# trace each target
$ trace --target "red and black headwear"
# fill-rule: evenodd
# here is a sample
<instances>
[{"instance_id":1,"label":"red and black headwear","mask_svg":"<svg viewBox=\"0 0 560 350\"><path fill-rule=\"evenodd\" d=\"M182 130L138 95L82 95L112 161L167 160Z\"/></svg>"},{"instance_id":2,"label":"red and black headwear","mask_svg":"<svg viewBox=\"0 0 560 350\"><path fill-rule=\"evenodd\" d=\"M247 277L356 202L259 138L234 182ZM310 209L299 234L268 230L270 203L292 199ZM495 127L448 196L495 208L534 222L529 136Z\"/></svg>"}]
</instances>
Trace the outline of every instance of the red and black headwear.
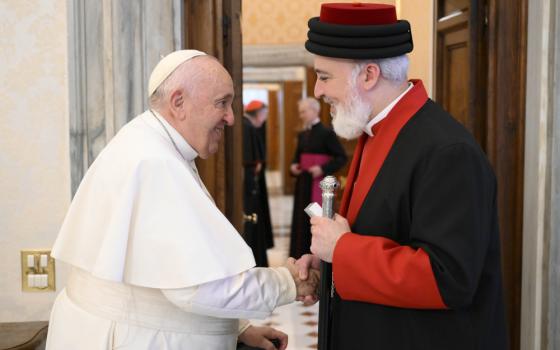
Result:
<instances>
[{"instance_id":1,"label":"red and black headwear","mask_svg":"<svg viewBox=\"0 0 560 350\"><path fill-rule=\"evenodd\" d=\"M395 7L391 5L366 3L326 3L321 6L320 17L311 18L308 23L309 28L308 39L305 44L306 49L310 52L321 56L352 59L373 59L395 57L411 52L413 47L410 25L407 20L397 20Z\"/></svg>"}]
</instances>

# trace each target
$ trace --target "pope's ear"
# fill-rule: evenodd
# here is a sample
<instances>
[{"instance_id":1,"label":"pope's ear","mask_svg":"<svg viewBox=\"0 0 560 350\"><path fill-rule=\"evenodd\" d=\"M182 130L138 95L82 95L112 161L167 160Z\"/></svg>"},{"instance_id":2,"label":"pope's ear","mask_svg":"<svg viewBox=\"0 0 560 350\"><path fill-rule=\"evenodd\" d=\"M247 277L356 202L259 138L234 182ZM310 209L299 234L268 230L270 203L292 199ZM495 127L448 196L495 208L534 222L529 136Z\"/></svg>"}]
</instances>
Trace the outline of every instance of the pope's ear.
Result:
<instances>
[{"instance_id":1,"label":"pope's ear","mask_svg":"<svg viewBox=\"0 0 560 350\"><path fill-rule=\"evenodd\" d=\"M368 63L364 68L365 77L362 81L363 86L365 90L371 90L377 83L380 77L381 73L379 65L372 63Z\"/></svg>"},{"instance_id":2,"label":"pope's ear","mask_svg":"<svg viewBox=\"0 0 560 350\"><path fill-rule=\"evenodd\" d=\"M183 113L179 113L183 110L185 106L185 96L183 91L179 89L172 92L170 96L170 107L172 111L173 111L175 115L184 115Z\"/></svg>"}]
</instances>

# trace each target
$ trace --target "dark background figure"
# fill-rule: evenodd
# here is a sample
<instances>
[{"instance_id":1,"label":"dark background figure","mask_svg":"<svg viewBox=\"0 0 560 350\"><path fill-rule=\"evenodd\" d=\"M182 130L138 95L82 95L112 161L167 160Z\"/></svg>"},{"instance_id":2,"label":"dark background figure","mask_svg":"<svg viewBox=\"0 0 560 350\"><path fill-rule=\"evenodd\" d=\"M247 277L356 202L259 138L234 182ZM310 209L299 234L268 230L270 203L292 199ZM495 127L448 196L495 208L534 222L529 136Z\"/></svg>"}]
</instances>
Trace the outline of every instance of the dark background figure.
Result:
<instances>
[{"instance_id":1,"label":"dark background figure","mask_svg":"<svg viewBox=\"0 0 560 350\"><path fill-rule=\"evenodd\" d=\"M320 104L315 98L307 98L299 101L298 108L300 117L304 125L304 130L298 134L298 144L290 168L291 174L297 177L295 188L291 228L290 251L289 256L297 258L306 253L310 253L311 235L309 218L304 210L309 203L314 202L321 204L319 182L326 176L332 174L344 166L347 160L346 153L333 130L323 125L319 120Z\"/></svg>"},{"instance_id":2,"label":"dark background figure","mask_svg":"<svg viewBox=\"0 0 560 350\"><path fill-rule=\"evenodd\" d=\"M254 115L258 120L262 120L262 124L256 127L257 131L257 135L262 146L261 147L263 151L262 160L262 168L259 174L259 185L261 186L263 195L266 200L262 200L263 211L264 229L266 248L269 249L274 246L272 226L268 198L268 189L266 181L265 173L267 162L267 130L268 108L264 103L263 107L256 111L247 113L250 115ZM260 101L257 101L257 108Z\"/></svg>"},{"instance_id":3,"label":"dark background figure","mask_svg":"<svg viewBox=\"0 0 560 350\"><path fill-rule=\"evenodd\" d=\"M246 242L252 248L257 266L262 267L268 266L266 250L273 246L272 228L268 200L268 196L265 175L266 149L262 138L259 131L267 117L268 110L266 105L262 101L253 100L246 107L243 122L243 155L244 177L244 188L243 193L244 213L250 216L256 213L256 222L250 220L246 220L244 226L244 234Z\"/></svg>"}]
</instances>

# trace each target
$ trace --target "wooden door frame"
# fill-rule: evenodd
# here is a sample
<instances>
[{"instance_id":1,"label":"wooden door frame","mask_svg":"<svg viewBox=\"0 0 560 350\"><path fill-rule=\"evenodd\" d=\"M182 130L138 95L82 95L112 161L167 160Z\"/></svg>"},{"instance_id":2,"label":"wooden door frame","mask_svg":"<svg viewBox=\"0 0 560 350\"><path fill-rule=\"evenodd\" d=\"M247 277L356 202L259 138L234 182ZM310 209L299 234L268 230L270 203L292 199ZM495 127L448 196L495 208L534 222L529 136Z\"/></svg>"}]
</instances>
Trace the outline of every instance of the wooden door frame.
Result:
<instances>
[{"instance_id":1,"label":"wooden door frame","mask_svg":"<svg viewBox=\"0 0 560 350\"><path fill-rule=\"evenodd\" d=\"M521 292L522 270L523 209L525 127L526 68L527 52L527 0L482 0L473 2L479 4L478 13L487 7L488 39L488 67L486 96L477 96L482 104L485 99L488 121L486 151L498 179L498 197L499 221L502 243L502 257L505 295L508 314L511 349L520 349ZM482 54L479 63L484 65ZM510 262L511 267L503 263Z\"/></svg>"},{"instance_id":2,"label":"wooden door frame","mask_svg":"<svg viewBox=\"0 0 560 350\"><path fill-rule=\"evenodd\" d=\"M223 7L223 48L224 52L223 61L224 66L230 73L232 77L234 86L235 98L233 102L233 110L236 117L236 122L233 127L227 128L225 138L225 165L226 169L225 174L225 214L238 230L242 230L243 224L243 205L242 200L243 196L242 153L242 119L243 114L242 91L243 82L242 75L242 45L241 22L241 0L229 0L224 2Z\"/></svg>"},{"instance_id":3,"label":"wooden door frame","mask_svg":"<svg viewBox=\"0 0 560 350\"><path fill-rule=\"evenodd\" d=\"M469 56L470 73L469 90L469 118L474 121L473 130L486 153L494 169L498 183L498 210L502 251L502 264L505 302L508 321L508 330L511 349L520 349L520 341L523 222L523 209L525 126L526 68L527 0L471 0L469 7L469 42L471 46Z\"/></svg>"},{"instance_id":4,"label":"wooden door frame","mask_svg":"<svg viewBox=\"0 0 560 350\"><path fill-rule=\"evenodd\" d=\"M242 151L241 147L242 131L242 124L240 119L243 115L242 96L242 53L241 30L241 0L183 0L185 48L201 50L216 57L232 75L235 94L233 109L236 121L232 127L226 128L224 139L219 148L218 152L207 160L196 160L200 175L218 207L236 228L240 233L243 225L242 216L242 190L243 186L242 169Z\"/></svg>"},{"instance_id":5,"label":"wooden door frame","mask_svg":"<svg viewBox=\"0 0 560 350\"><path fill-rule=\"evenodd\" d=\"M297 102L303 97L303 92L306 87L303 81L296 80L292 81L288 80L283 82L282 81L283 99L283 130L283 150L284 154L283 165L283 193L289 195L294 194L295 184L295 179L290 172L290 167L297 145L297 136L300 129L300 122ZM298 94L294 94L294 90L300 93Z\"/></svg>"}]
</instances>

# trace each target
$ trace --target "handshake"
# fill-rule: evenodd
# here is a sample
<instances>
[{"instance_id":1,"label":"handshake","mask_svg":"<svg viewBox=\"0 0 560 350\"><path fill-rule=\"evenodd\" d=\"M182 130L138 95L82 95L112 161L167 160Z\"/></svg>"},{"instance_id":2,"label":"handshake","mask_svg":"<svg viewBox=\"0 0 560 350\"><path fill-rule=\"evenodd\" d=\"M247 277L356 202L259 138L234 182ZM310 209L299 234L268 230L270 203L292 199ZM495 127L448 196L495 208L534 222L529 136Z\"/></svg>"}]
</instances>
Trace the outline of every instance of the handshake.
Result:
<instances>
[{"instance_id":1,"label":"handshake","mask_svg":"<svg viewBox=\"0 0 560 350\"><path fill-rule=\"evenodd\" d=\"M295 283L297 292L296 300L301 301L306 305L310 305L316 303L319 298L318 294L320 278L319 266L320 266L319 260L314 257L310 254L306 254L298 260L292 258L288 258L284 265L290 272Z\"/></svg>"}]
</instances>

